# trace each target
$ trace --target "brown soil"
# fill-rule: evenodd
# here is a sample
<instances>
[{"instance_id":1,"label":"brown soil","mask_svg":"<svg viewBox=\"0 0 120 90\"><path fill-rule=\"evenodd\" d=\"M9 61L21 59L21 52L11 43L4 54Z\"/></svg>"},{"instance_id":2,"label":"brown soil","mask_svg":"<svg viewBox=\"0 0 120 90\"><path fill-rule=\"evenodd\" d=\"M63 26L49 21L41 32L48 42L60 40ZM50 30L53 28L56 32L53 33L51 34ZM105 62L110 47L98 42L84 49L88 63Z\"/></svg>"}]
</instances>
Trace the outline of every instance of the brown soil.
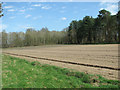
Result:
<instances>
[{"instance_id":1,"label":"brown soil","mask_svg":"<svg viewBox=\"0 0 120 90\"><path fill-rule=\"evenodd\" d=\"M63 61L77 62L79 63L95 65L111 67L116 68L118 68L118 45L116 44L112 45L108 44L110 45L50 45L42 46L28 47L18 48L4 49L3 52L13 53L18 54L40 57L40 58L44 58L55 59ZM118 79L118 71L116 70L112 70L101 68L88 67L86 66L76 65L61 63L59 62L47 61L40 59L32 59L27 57L17 56L18 57L24 58L28 60L36 60L41 62L42 63L54 65L66 68L74 69L81 72L84 72L92 74L99 74L103 76L104 77L111 79Z\"/></svg>"}]
</instances>

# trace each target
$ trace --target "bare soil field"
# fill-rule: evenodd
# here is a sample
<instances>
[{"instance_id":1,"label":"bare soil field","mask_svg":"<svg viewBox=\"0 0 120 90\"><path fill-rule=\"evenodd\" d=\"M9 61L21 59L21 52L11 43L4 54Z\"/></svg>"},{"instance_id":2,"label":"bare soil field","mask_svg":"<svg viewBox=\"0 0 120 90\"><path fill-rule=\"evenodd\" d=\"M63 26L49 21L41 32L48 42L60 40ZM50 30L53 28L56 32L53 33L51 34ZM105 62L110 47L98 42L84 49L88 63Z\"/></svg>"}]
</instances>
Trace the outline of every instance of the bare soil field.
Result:
<instances>
[{"instance_id":1,"label":"bare soil field","mask_svg":"<svg viewBox=\"0 0 120 90\"><path fill-rule=\"evenodd\" d=\"M42 58L55 59L62 61L64 61L80 63L93 65L104 66L115 68L118 68L118 44L109 44L105 45L53 45L37 46L25 47L19 48L15 48L3 49L3 52L12 53L14 54L25 55L33 56ZM68 64L67 63L63 63L51 61L47 61L40 59L32 59L28 57L17 56L17 57L24 58L31 61L34 60L40 61L42 63L54 65L67 68L74 69L78 71L84 72L92 74L99 74L103 76L104 77L111 79L118 79L118 70L112 70L101 68L84 66Z\"/></svg>"}]
</instances>

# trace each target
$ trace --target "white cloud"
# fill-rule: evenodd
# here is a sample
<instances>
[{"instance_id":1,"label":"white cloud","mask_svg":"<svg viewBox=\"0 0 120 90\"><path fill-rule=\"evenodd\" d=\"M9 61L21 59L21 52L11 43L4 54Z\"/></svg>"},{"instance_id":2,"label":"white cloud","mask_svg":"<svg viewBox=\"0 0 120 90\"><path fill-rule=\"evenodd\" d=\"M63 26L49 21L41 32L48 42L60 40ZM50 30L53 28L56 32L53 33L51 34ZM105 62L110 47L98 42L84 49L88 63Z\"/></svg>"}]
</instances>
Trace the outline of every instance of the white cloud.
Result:
<instances>
[{"instance_id":1,"label":"white cloud","mask_svg":"<svg viewBox=\"0 0 120 90\"><path fill-rule=\"evenodd\" d=\"M40 7L42 5L40 4L35 4L31 6L37 7Z\"/></svg>"},{"instance_id":2,"label":"white cloud","mask_svg":"<svg viewBox=\"0 0 120 90\"><path fill-rule=\"evenodd\" d=\"M37 17L33 17L34 20L36 20L42 17L43 16L39 16Z\"/></svg>"},{"instance_id":3,"label":"white cloud","mask_svg":"<svg viewBox=\"0 0 120 90\"><path fill-rule=\"evenodd\" d=\"M35 28L31 26L33 25L27 24L25 25L19 25L16 27L26 29L31 28Z\"/></svg>"},{"instance_id":4,"label":"white cloud","mask_svg":"<svg viewBox=\"0 0 120 90\"><path fill-rule=\"evenodd\" d=\"M13 6L6 6L3 8L8 9L13 8Z\"/></svg>"},{"instance_id":5,"label":"white cloud","mask_svg":"<svg viewBox=\"0 0 120 90\"><path fill-rule=\"evenodd\" d=\"M15 17L16 16L11 16L10 19L14 19Z\"/></svg>"},{"instance_id":6,"label":"white cloud","mask_svg":"<svg viewBox=\"0 0 120 90\"><path fill-rule=\"evenodd\" d=\"M62 10L61 9L60 13L64 13L66 11Z\"/></svg>"},{"instance_id":7,"label":"white cloud","mask_svg":"<svg viewBox=\"0 0 120 90\"><path fill-rule=\"evenodd\" d=\"M101 3L99 4L102 5L106 3L114 3L119 1L117 0L100 0Z\"/></svg>"},{"instance_id":8,"label":"white cloud","mask_svg":"<svg viewBox=\"0 0 120 90\"><path fill-rule=\"evenodd\" d=\"M22 10L18 10L21 12L25 12L27 10L24 9Z\"/></svg>"},{"instance_id":9,"label":"white cloud","mask_svg":"<svg viewBox=\"0 0 120 90\"><path fill-rule=\"evenodd\" d=\"M35 4L31 6L37 7L41 7L41 9L46 9L46 10L51 8L51 7L46 5L40 4Z\"/></svg>"},{"instance_id":10,"label":"white cloud","mask_svg":"<svg viewBox=\"0 0 120 90\"><path fill-rule=\"evenodd\" d=\"M103 10L105 8L100 8L100 10Z\"/></svg>"},{"instance_id":11,"label":"white cloud","mask_svg":"<svg viewBox=\"0 0 120 90\"><path fill-rule=\"evenodd\" d=\"M27 8L25 9L20 9L19 12L23 13L28 10L33 10L33 8Z\"/></svg>"},{"instance_id":12,"label":"white cloud","mask_svg":"<svg viewBox=\"0 0 120 90\"><path fill-rule=\"evenodd\" d=\"M34 27L27 26L22 28L27 29L31 28L34 29Z\"/></svg>"},{"instance_id":13,"label":"white cloud","mask_svg":"<svg viewBox=\"0 0 120 90\"><path fill-rule=\"evenodd\" d=\"M117 13L118 9L118 4L117 3L109 2L105 2L105 0L103 4L101 1L100 5L103 7L99 9L101 10L104 9L111 12L112 15L115 15ZM105 8L103 8L104 5Z\"/></svg>"},{"instance_id":14,"label":"white cloud","mask_svg":"<svg viewBox=\"0 0 120 90\"><path fill-rule=\"evenodd\" d=\"M60 18L63 20L64 20L68 19L65 17Z\"/></svg>"},{"instance_id":15,"label":"white cloud","mask_svg":"<svg viewBox=\"0 0 120 90\"><path fill-rule=\"evenodd\" d=\"M45 10L52 8L48 6L42 6L41 9L47 9Z\"/></svg>"},{"instance_id":16,"label":"white cloud","mask_svg":"<svg viewBox=\"0 0 120 90\"><path fill-rule=\"evenodd\" d=\"M10 9L7 11L11 12L16 11L14 9Z\"/></svg>"},{"instance_id":17,"label":"white cloud","mask_svg":"<svg viewBox=\"0 0 120 90\"><path fill-rule=\"evenodd\" d=\"M71 2L74 0L69 0Z\"/></svg>"},{"instance_id":18,"label":"white cloud","mask_svg":"<svg viewBox=\"0 0 120 90\"><path fill-rule=\"evenodd\" d=\"M33 10L33 8L28 8L28 10Z\"/></svg>"},{"instance_id":19,"label":"white cloud","mask_svg":"<svg viewBox=\"0 0 120 90\"><path fill-rule=\"evenodd\" d=\"M62 9L65 9L67 7L63 6Z\"/></svg>"},{"instance_id":20,"label":"white cloud","mask_svg":"<svg viewBox=\"0 0 120 90\"><path fill-rule=\"evenodd\" d=\"M28 14L28 15L25 16L25 18L28 18L32 16Z\"/></svg>"},{"instance_id":21,"label":"white cloud","mask_svg":"<svg viewBox=\"0 0 120 90\"><path fill-rule=\"evenodd\" d=\"M7 27L7 25L3 24L1 25L0 26L0 30L6 29Z\"/></svg>"},{"instance_id":22,"label":"white cloud","mask_svg":"<svg viewBox=\"0 0 120 90\"><path fill-rule=\"evenodd\" d=\"M111 4L107 6L106 9L106 10L110 11L112 15L115 15L117 13L118 5L113 5Z\"/></svg>"},{"instance_id":23,"label":"white cloud","mask_svg":"<svg viewBox=\"0 0 120 90\"><path fill-rule=\"evenodd\" d=\"M105 5L103 4L107 3L107 0L101 0L100 5Z\"/></svg>"}]
</instances>

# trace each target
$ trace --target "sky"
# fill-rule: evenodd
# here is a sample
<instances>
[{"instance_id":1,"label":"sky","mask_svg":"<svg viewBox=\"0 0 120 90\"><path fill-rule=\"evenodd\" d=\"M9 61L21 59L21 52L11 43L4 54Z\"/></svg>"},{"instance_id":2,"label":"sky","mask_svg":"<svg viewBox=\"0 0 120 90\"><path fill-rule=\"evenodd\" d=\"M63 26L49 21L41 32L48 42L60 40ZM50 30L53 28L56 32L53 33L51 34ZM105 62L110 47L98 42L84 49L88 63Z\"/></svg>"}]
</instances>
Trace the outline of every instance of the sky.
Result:
<instances>
[{"instance_id":1,"label":"sky","mask_svg":"<svg viewBox=\"0 0 120 90\"><path fill-rule=\"evenodd\" d=\"M34 28L35 30L39 30L44 27L46 27L51 31L53 30L60 31L69 26L70 22L73 20L81 20L86 16L91 16L95 18L96 18L99 13L100 10L105 9L111 12L112 15L115 15L117 12L118 8L118 4L114 2L4 2L3 5L3 11L4 15L2 18L2 28L0 25L0 28L4 29L8 32L25 32L27 28Z\"/></svg>"}]
</instances>

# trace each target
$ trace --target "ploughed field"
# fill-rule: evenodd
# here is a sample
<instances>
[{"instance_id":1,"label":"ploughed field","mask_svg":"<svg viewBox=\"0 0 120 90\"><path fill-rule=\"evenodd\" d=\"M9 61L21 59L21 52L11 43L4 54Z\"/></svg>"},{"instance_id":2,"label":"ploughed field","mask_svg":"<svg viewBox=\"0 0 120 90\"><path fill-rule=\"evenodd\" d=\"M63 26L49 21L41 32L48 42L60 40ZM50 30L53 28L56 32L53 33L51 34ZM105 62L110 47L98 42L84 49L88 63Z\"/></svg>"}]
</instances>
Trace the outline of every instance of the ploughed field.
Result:
<instances>
[{"instance_id":1,"label":"ploughed field","mask_svg":"<svg viewBox=\"0 0 120 90\"><path fill-rule=\"evenodd\" d=\"M109 44L105 45L53 45L37 46L25 47L19 48L15 48L3 49L3 52L14 54L23 55L32 56L42 58L57 60L62 61L72 62L85 64L92 65L102 66L114 68L119 68L118 65L118 44ZM31 61L34 60L41 61L39 62L44 63L58 66L66 68L74 69L81 72L84 72L92 74L99 74L103 76L104 77L111 79L118 79L118 70L107 69L105 68L92 67L80 65L77 65L66 63L51 61L47 60L37 59L21 56L15 56L17 57L26 58L26 59Z\"/></svg>"}]
</instances>

